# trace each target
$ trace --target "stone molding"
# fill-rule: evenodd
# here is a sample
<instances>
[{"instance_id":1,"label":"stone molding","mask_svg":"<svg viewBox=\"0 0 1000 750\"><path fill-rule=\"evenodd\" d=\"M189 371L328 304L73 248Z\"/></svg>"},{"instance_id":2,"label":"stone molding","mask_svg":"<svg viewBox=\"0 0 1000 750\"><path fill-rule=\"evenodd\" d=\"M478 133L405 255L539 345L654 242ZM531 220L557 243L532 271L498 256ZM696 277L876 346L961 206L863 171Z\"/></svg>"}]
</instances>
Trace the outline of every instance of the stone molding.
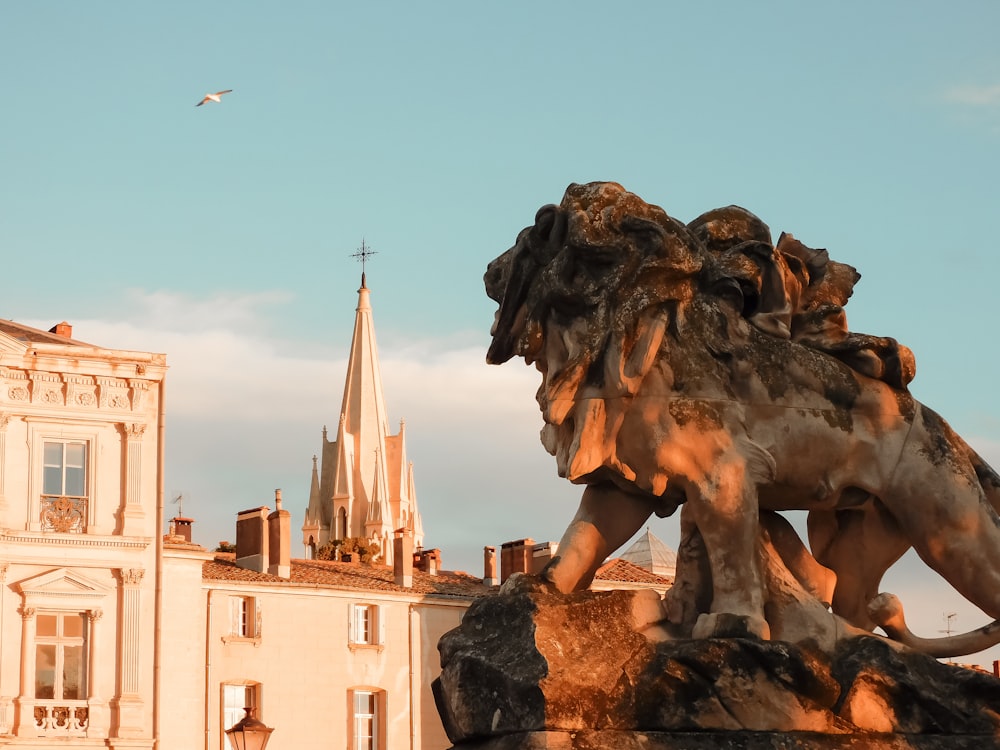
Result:
<instances>
[{"instance_id":1,"label":"stone molding","mask_svg":"<svg viewBox=\"0 0 1000 750\"><path fill-rule=\"evenodd\" d=\"M99 409L119 411L139 411L145 404L151 381L137 378L122 378L0 367L0 402L68 406L87 409Z\"/></svg>"},{"instance_id":2,"label":"stone molding","mask_svg":"<svg viewBox=\"0 0 1000 750\"><path fill-rule=\"evenodd\" d=\"M111 548L144 549L151 543L152 539L145 537L137 537L125 538L118 536L105 536L84 534L58 535L12 530L0 530L0 542L54 546L96 547Z\"/></svg>"}]
</instances>

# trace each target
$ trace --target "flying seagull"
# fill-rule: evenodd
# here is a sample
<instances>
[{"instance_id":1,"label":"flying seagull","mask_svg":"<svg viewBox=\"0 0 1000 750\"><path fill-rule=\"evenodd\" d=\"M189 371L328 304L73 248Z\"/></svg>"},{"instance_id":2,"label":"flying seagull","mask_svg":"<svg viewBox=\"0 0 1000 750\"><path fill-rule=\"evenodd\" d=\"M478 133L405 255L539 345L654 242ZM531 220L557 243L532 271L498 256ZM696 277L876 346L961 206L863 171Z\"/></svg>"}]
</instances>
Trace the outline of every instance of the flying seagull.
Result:
<instances>
[{"instance_id":1,"label":"flying seagull","mask_svg":"<svg viewBox=\"0 0 1000 750\"><path fill-rule=\"evenodd\" d=\"M218 103L221 102L221 96L225 94L229 93L233 90L225 90L214 93L209 93L195 106L201 106L209 101Z\"/></svg>"}]
</instances>

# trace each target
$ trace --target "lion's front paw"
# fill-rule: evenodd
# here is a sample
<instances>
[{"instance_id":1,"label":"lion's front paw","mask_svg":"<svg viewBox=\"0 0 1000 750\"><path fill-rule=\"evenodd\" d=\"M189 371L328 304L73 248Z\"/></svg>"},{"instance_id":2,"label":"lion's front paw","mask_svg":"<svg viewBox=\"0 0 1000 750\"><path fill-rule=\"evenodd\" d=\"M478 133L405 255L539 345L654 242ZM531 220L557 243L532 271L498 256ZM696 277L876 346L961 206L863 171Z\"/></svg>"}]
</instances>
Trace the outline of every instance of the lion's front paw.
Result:
<instances>
[{"instance_id":1,"label":"lion's front paw","mask_svg":"<svg viewBox=\"0 0 1000 750\"><path fill-rule=\"evenodd\" d=\"M703 613L698 618L692 632L692 638L750 638L764 640L770 640L770 632L768 623L762 617L746 615L738 615L730 613Z\"/></svg>"}]
</instances>

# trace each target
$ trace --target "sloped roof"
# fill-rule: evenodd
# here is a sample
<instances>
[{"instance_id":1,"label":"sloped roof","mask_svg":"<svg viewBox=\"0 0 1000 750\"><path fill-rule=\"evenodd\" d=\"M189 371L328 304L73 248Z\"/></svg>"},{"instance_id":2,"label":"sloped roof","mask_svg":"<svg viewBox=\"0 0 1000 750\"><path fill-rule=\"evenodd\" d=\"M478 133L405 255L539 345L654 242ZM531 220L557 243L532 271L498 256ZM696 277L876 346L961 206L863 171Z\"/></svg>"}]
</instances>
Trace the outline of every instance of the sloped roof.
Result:
<instances>
[{"instance_id":1,"label":"sloped roof","mask_svg":"<svg viewBox=\"0 0 1000 750\"><path fill-rule=\"evenodd\" d=\"M620 558L612 558L604 563L598 570L595 575L596 580L614 583L648 584L654 587L668 587L673 583L672 578L655 574L627 560Z\"/></svg>"},{"instance_id":2,"label":"sloped roof","mask_svg":"<svg viewBox=\"0 0 1000 750\"><path fill-rule=\"evenodd\" d=\"M658 538L647 528L634 544L629 547L620 557L652 573L662 576L673 577L676 573L676 553Z\"/></svg>"},{"instance_id":3,"label":"sloped roof","mask_svg":"<svg viewBox=\"0 0 1000 750\"><path fill-rule=\"evenodd\" d=\"M236 566L233 553L218 553L214 559L203 563L202 580L253 583L272 585L302 585L335 589L349 589L384 592L474 598L484 595L490 590L480 579L462 572L440 571L433 576L418 570L413 571L412 588L395 585L393 569L387 566L340 562L298 559L291 561L291 577L286 579L264 573L259 573Z\"/></svg>"},{"instance_id":4,"label":"sloped roof","mask_svg":"<svg viewBox=\"0 0 1000 750\"><path fill-rule=\"evenodd\" d=\"M91 344L68 338L46 331L21 324L10 320L0 319L0 331L24 343L45 343L84 346L91 347Z\"/></svg>"}]
</instances>

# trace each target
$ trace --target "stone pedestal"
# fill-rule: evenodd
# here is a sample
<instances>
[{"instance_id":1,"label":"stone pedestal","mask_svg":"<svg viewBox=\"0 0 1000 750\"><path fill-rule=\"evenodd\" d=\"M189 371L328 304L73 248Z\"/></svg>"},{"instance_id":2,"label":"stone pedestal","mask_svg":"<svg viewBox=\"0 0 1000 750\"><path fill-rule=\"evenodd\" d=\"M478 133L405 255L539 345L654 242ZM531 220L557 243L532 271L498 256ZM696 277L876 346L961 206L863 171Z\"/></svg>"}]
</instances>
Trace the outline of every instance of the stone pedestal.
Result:
<instances>
[{"instance_id":1,"label":"stone pedestal","mask_svg":"<svg viewBox=\"0 0 1000 750\"><path fill-rule=\"evenodd\" d=\"M988 750L1000 746L1000 741L992 735L835 735L801 732L778 733L764 732L652 732L607 730L603 731L565 732L548 731L519 733L477 741L463 742L451 750Z\"/></svg>"},{"instance_id":2,"label":"stone pedestal","mask_svg":"<svg viewBox=\"0 0 1000 750\"><path fill-rule=\"evenodd\" d=\"M652 591L582 592L568 595L554 594L539 580L526 576L509 582L501 594L481 599L468 610L461 626L445 635L439 645L443 672L434 685L435 699L445 728L456 750L657 750L827 748L983 748L1000 746L1000 681L994 676L944 664L908 651L878 636L844 637L829 653L807 642L796 644L747 638L677 639L663 621L660 597Z\"/></svg>"}]
</instances>

